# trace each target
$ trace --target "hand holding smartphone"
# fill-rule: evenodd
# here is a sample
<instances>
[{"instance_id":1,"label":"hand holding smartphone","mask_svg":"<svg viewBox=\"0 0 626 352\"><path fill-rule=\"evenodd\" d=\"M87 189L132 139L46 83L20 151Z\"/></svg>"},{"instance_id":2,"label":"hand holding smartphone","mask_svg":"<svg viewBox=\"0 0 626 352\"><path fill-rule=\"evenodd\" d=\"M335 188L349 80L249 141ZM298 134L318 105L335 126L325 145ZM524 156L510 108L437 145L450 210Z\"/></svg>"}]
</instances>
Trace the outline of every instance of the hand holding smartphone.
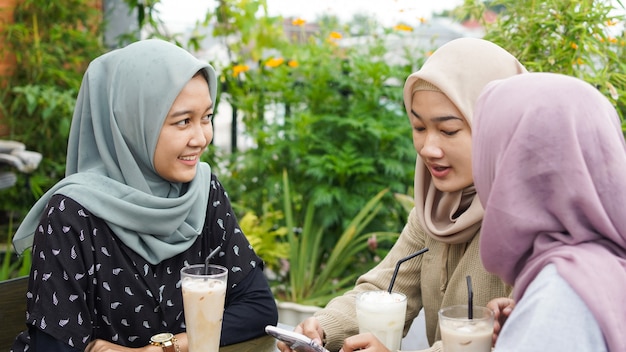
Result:
<instances>
[{"instance_id":1,"label":"hand holding smartphone","mask_svg":"<svg viewBox=\"0 0 626 352\"><path fill-rule=\"evenodd\" d=\"M276 327L276 326L269 325L265 327L266 333L271 336L283 342L289 346L293 350L299 352L329 352L328 350L316 343L305 335L291 331Z\"/></svg>"}]
</instances>

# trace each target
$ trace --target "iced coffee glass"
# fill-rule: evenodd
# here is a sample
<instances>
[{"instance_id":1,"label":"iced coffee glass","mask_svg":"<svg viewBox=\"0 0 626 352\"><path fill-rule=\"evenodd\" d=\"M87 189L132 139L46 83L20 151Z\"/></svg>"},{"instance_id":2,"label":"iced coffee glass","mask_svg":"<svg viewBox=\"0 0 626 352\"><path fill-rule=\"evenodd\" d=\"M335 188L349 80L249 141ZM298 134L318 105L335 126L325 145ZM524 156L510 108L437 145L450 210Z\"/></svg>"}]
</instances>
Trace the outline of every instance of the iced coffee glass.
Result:
<instances>
[{"instance_id":1,"label":"iced coffee glass","mask_svg":"<svg viewBox=\"0 0 626 352\"><path fill-rule=\"evenodd\" d=\"M489 308L477 306L473 307L472 319L468 318L468 305L458 305L443 308L439 310L439 324L444 351L449 352L491 352L494 317L494 312Z\"/></svg>"},{"instance_id":2,"label":"iced coffee glass","mask_svg":"<svg viewBox=\"0 0 626 352\"><path fill-rule=\"evenodd\" d=\"M407 304L407 298L404 294L396 292L389 293L388 291L368 291L357 294L356 299L356 314L360 333L364 333L369 332L376 336L389 350L396 351L400 349L404 326Z\"/></svg>"},{"instance_id":3,"label":"iced coffee glass","mask_svg":"<svg viewBox=\"0 0 626 352\"><path fill-rule=\"evenodd\" d=\"M207 267L203 264L198 264L185 267L181 269L181 280L187 338L189 352L219 352L220 339L225 300L227 277L227 268L212 264Z\"/></svg>"}]
</instances>

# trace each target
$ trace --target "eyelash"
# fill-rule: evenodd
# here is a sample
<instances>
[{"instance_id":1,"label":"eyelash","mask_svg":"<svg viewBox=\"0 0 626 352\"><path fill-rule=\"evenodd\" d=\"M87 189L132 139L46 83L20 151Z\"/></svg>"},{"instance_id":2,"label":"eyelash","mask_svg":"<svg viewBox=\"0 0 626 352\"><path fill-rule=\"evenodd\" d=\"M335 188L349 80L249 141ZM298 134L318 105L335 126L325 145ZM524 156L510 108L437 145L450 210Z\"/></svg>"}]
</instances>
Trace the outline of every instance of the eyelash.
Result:
<instances>
[{"instance_id":1,"label":"eyelash","mask_svg":"<svg viewBox=\"0 0 626 352\"><path fill-rule=\"evenodd\" d=\"M186 125L190 123L191 118L186 118L184 119L179 121L174 124L178 125ZM210 114L203 116L203 118L201 119L205 120L205 119L212 123L214 118L214 114Z\"/></svg>"},{"instance_id":2,"label":"eyelash","mask_svg":"<svg viewBox=\"0 0 626 352\"><path fill-rule=\"evenodd\" d=\"M453 136L461 130L448 131L442 130L441 131L442 133L448 136ZM425 128L423 127L414 127L414 130L418 131L416 132L421 132L425 131Z\"/></svg>"}]
</instances>

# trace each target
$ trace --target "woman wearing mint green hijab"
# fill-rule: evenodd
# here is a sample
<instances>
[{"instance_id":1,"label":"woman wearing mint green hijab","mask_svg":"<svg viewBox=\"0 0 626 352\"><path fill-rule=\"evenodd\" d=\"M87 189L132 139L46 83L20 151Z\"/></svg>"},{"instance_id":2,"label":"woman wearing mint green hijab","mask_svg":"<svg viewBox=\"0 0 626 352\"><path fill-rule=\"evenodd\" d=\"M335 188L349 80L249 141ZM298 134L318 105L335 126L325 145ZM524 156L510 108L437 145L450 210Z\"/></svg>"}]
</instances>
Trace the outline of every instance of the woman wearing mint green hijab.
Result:
<instances>
[{"instance_id":1,"label":"woman wearing mint green hijab","mask_svg":"<svg viewBox=\"0 0 626 352\"><path fill-rule=\"evenodd\" d=\"M144 40L103 55L91 63L84 77L75 108L68 145L66 177L50 189L33 207L15 234L14 245L19 254L32 246L33 260L27 296L26 329L15 341L12 351L75 351L148 347L151 336L163 332L175 334L180 351L187 351L179 271L183 266L202 262L211 251L221 245L221 249L211 262L229 268L226 302L221 339L222 346L265 334L263 328L278 321L274 299L262 271L263 263L251 247L239 227L225 191L208 164L199 161L201 155L213 137L212 117L216 98L216 76L213 68L175 45L159 40Z\"/></svg>"}]
</instances>

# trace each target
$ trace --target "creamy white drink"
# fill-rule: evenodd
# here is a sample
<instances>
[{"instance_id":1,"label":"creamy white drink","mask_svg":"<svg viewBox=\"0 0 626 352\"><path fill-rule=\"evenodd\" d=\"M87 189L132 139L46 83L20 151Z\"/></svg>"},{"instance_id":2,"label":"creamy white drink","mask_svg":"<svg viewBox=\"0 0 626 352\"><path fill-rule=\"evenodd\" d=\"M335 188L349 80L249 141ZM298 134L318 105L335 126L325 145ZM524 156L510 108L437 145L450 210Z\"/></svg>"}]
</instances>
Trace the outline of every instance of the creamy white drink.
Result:
<instances>
[{"instance_id":1,"label":"creamy white drink","mask_svg":"<svg viewBox=\"0 0 626 352\"><path fill-rule=\"evenodd\" d=\"M181 269L181 280L186 329L189 348L189 352L218 352L220 339L225 299L227 270L222 267L211 265L210 274L205 276L201 274L204 269L204 265L200 265L200 269L191 267Z\"/></svg>"},{"instance_id":2,"label":"creamy white drink","mask_svg":"<svg viewBox=\"0 0 626 352\"><path fill-rule=\"evenodd\" d=\"M386 291L370 291L359 293L356 298L356 312L360 333L370 332L376 336L389 350L394 351L400 349L405 320L407 301L406 297L403 293L392 292L391 294Z\"/></svg>"},{"instance_id":3,"label":"creamy white drink","mask_svg":"<svg viewBox=\"0 0 626 352\"><path fill-rule=\"evenodd\" d=\"M439 313L439 324L443 346L446 352L487 352L491 351L492 344L493 324L493 312L487 308L483 307L474 307L472 320L468 318L468 310L466 305L442 308Z\"/></svg>"}]
</instances>

